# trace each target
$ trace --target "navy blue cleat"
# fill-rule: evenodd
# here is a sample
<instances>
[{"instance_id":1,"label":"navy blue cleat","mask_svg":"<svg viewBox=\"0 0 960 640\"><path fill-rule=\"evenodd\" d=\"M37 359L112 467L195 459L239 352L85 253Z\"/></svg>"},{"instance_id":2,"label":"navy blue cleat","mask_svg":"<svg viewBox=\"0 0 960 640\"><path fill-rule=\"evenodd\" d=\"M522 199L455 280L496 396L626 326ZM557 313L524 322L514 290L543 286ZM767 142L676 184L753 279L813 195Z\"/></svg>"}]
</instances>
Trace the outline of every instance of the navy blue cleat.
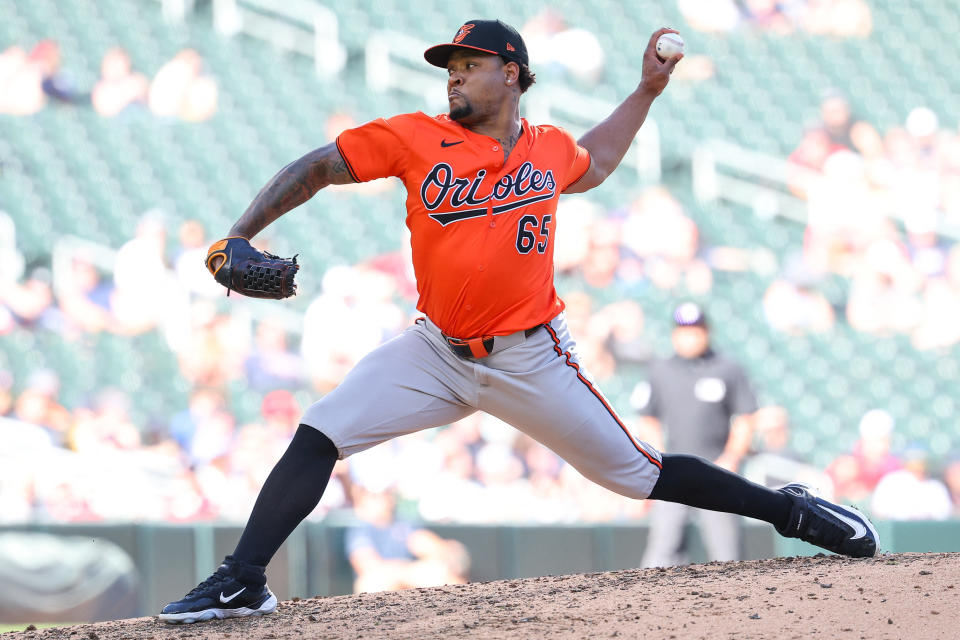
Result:
<instances>
[{"instance_id":1,"label":"navy blue cleat","mask_svg":"<svg viewBox=\"0 0 960 640\"><path fill-rule=\"evenodd\" d=\"M277 607L277 598L265 584L255 585L243 583L233 576L229 565L223 563L216 572L193 589L182 599L165 606L159 616L160 621L173 624L189 624L204 620L263 615L274 612Z\"/></svg>"},{"instance_id":2,"label":"navy blue cleat","mask_svg":"<svg viewBox=\"0 0 960 640\"><path fill-rule=\"evenodd\" d=\"M857 558L876 556L879 545L879 538L875 528L866 516L855 508L832 503L816 496L809 486L799 483L791 483L777 490L791 499L793 506L789 522L784 529L777 529L784 537L797 538L835 553Z\"/></svg>"}]
</instances>

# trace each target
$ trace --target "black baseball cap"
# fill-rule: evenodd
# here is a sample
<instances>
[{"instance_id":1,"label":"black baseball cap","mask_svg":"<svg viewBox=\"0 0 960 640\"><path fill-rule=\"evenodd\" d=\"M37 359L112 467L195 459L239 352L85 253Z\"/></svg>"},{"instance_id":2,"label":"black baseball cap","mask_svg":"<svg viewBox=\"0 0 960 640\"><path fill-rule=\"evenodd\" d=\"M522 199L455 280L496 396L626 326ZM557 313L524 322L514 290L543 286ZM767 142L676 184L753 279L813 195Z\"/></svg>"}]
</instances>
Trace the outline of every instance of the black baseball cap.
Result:
<instances>
[{"instance_id":1,"label":"black baseball cap","mask_svg":"<svg viewBox=\"0 0 960 640\"><path fill-rule=\"evenodd\" d=\"M685 302L677 307L674 312L673 317L674 323L676 327L684 327L697 326L707 328L707 321L706 316L702 308L697 304L693 302Z\"/></svg>"},{"instance_id":2,"label":"black baseball cap","mask_svg":"<svg viewBox=\"0 0 960 640\"><path fill-rule=\"evenodd\" d=\"M499 20L487 20L473 19L463 24L456 33L451 43L442 44L431 47L424 52L424 58L432 65L446 69L450 55L458 49L478 51L494 55L499 55L520 65L529 64L528 54L524 41L516 29Z\"/></svg>"}]
</instances>

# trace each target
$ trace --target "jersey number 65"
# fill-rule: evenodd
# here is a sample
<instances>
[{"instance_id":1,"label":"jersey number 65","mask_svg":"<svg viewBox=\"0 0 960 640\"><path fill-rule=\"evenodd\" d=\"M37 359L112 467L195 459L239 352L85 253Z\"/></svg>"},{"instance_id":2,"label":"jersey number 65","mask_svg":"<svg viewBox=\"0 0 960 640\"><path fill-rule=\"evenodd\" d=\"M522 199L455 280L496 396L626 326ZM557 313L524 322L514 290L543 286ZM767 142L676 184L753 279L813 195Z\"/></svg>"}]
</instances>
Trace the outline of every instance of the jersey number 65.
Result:
<instances>
[{"instance_id":1,"label":"jersey number 65","mask_svg":"<svg viewBox=\"0 0 960 640\"><path fill-rule=\"evenodd\" d=\"M536 246L537 251L541 254L545 253L549 239L549 230L548 225L553 216L547 213L540 221L535 215L525 215L519 220L516 247L520 254L527 254Z\"/></svg>"}]
</instances>

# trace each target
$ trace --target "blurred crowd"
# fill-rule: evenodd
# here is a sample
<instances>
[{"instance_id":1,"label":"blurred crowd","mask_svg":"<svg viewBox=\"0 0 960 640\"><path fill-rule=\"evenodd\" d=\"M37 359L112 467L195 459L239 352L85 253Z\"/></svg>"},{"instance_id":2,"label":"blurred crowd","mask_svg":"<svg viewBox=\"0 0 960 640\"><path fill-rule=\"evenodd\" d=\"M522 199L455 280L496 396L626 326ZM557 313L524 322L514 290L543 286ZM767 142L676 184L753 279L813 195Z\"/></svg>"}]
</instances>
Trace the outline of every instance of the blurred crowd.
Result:
<instances>
[{"instance_id":1,"label":"blurred crowd","mask_svg":"<svg viewBox=\"0 0 960 640\"><path fill-rule=\"evenodd\" d=\"M781 35L789 35L797 32L846 38L863 38L869 36L873 29L873 20L867 0L678 0L677 5L686 22L695 30L707 32L729 32L741 29L753 29Z\"/></svg>"},{"instance_id":2,"label":"blurred crowd","mask_svg":"<svg viewBox=\"0 0 960 640\"><path fill-rule=\"evenodd\" d=\"M53 39L44 39L28 50L18 45L12 45L0 53L0 114L26 116L39 112L49 103L76 105L90 105L100 116L109 117L144 109L159 117L175 117L192 123L209 119L217 111L218 91L216 81L205 71L202 57L194 49L183 49L158 69L152 80L134 68L129 53L122 48L114 47L106 51L100 64L100 77L92 87L81 87L73 75L63 67L60 44Z\"/></svg>"},{"instance_id":3,"label":"blurred crowd","mask_svg":"<svg viewBox=\"0 0 960 640\"><path fill-rule=\"evenodd\" d=\"M55 264L30 264L20 279L0 278L0 336L15 341L32 334L54 335L67 344L83 345L102 333L124 341L155 334L176 364L176 381L156 379L150 363L165 354L150 354L129 366L144 379L128 388L105 388L68 407L61 398L62 381L48 359L21 380L4 370L0 386L7 401L0 407L10 464L0 466L0 517L6 521L144 519L179 521L211 518L244 519L267 473L286 446L307 403L333 388L364 354L411 324L416 296L407 249L378 256L359 264L330 266L303 314L281 315L275 306L261 313L236 296L228 298L202 266L209 239L202 224L190 219L179 225L175 238L168 238L169 221L158 210L145 213L132 238L107 258L83 246L65 252ZM425 520L478 522L606 520L640 515L644 504L622 499L587 482L550 452L494 419L477 415L444 429L412 436L341 463L317 515L350 506L355 487L393 491L401 502L414 502ZM570 213L573 229L564 232L558 254L565 277L589 289L607 287L613 282L708 289L711 271L697 255L697 229L665 190L652 190L613 221L601 222L596 208ZM619 365L645 362L653 351L644 334L644 311L634 299L599 305L585 289L567 294L569 323L576 328L598 378L611 379ZM162 407L154 416L135 411L139 393L179 382L188 388L185 406ZM652 233L652 206L671 224L656 243L626 245L617 238ZM239 417L236 400L259 404L259 414Z\"/></svg>"},{"instance_id":4,"label":"blurred crowd","mask_svg":"<svg viewBox=\"0 0 960 640\"><path fill-rule=\"evenodd\" d=\"M945 348L960 342L960 330L953 320L960 311L960 245L955 241L960 224L960 131L943 129L935 112L923 106L909 112L904 124L881 132L871 123L856 119L845 96L831 92L821 103L821 122L810 128L789 158L791 191L808 203L808 217L802 251L786 262L782 276L772 284L763 303L767 317L776 328L795 333L824 331L833 326L839 313L857 331L875 335L907 335L917 349ZM834 276L849 283L843 300L828 300L817 287Z\"/></svg>"},{"instance_id":5,"label":"blurred crowd","mask_svg":"<svg viewBox=\"0 0 960 640\"><path fill-rule=\"evenodd\" d=\"M960 517L960 455L955 454L942 460L935 459L925 442L909 441L902 447L893 448L896 432L894 417L884 409L871 409L862 416L858 425L851 425L857 437L848 450L838 455L823 469L813 467L790 449L791 433L788 413L782 407L762 407L755 415L755 435L753 455L746 464L743 473L754 481L770 486L780 486L791 481L802 481L820 489L823 494L837 501L858 506L878 520L943 520Z\"/></svg>"},{"instance_id":6,"label":"blurred crowd","mask_svg":"<svg viewBox=\"0 0 960 640\"><path fill-rule=\"evenodd\" d=\"M0 277L0 336L14 340L26 334L49 333L76 345L102 333L126 340L146 334L157 335L176 365L175 378L187 388L184 406L164 406L152 416L135 411L139 393L162 383L149 368L155 353L130 366L146 379L125 389L108 386L70 407L63 404L59 374L41 364L21 380L0 368L0 431L5 443L0 458L0 521L150 520L176 522L204 519L244 520L269 470L286 447L307 404L332 389L365 353L399 332L416 317L415 292L407 250L376 256L359 264L330 266L304 313L285 317L275 306L262 313L242 299L227 297L202 266L209 237L196 219L182 222L173 241L167 238L169 223L159 211L145 213L134 235L108 261L79 247L56 266L32 265L17 281ZM341 462L314 519L353 508L357 492L387 493L403 512L425 522L581 522L637 519L646 515L647 503L624 499L591 483L542 446L490 416L476 414L450 426L401 438ZM644 328L644 310L631 293L651 286L682 294L709 292L715 272L737 262L700 246L697 227L669 191L659 187L648 189L621 211L605 212L585 198L566 203L556 249L558 276L565 283L568 321L592 373L603 384L627 366L647 364L655 350ZM789 452L789 436L774 437L788 426L786 413L763 409L768 420L758 419L754 469L783 469L786 456L839 496L859 502L872 499L892 517L914 517L907 483L931 481L916 446L886 461L878 474L870 444L862 444L822 473ZM942 517L960 506L960 462L942 468L947 504L925 512L922 517ZM595 293L611 287L628 293L602 304ZM258 411L237 411L237 402Z\"/></svg>"}]
</instances>

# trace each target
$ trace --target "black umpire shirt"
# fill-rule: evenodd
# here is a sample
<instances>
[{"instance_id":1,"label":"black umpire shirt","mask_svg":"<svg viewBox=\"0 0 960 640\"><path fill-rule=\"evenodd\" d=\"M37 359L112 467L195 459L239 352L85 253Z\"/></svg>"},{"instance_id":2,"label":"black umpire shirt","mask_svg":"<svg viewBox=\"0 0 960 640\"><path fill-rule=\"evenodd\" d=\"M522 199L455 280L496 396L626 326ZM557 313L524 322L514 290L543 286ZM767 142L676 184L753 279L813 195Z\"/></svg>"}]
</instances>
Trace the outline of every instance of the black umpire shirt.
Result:
<instances>
[{"instance_id":1,"label":"black umpire shirt","mask_svg":"<svg viewBox=\"0 0 960 640\"><path fill-rule=\"evenodd\" d=\"M743 369L735 362L709 350L699 358L687 359L677 356L654 362L650 368L648 382L638 384L631 399L640 414L657 418L662 425L666 452L691 454L714 460L722 453L727 441L733 416L753 413L757 408L756 400Z\"/></svg>"}]
</instances>

